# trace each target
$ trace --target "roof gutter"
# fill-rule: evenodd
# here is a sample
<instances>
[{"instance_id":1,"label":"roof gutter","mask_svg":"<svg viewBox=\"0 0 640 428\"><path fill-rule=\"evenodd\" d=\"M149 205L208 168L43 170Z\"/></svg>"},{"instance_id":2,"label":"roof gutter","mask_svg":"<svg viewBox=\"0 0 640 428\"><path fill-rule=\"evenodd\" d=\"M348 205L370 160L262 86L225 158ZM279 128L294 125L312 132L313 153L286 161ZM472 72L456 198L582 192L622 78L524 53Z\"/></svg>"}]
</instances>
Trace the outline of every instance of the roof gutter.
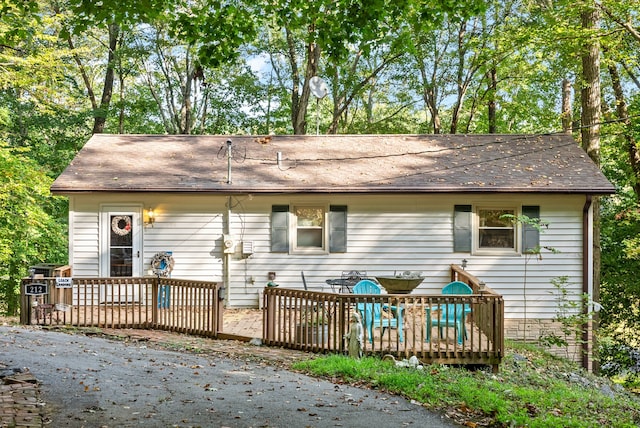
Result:
<instances>
[{"instance_id":1,"label":"roof gutter","mask_svg":"<svg viewBox=\"0 0 640 428\"><path fill-rule=\"evenodd\" d=\"M574 194L596 196L612 194L616 192L608 189L550 189L534 189L512 188L482 189L441 188L419 189L394 187L369 189L340 187L302 188L285 187L277 188L233 186L230 181L231 173L229 170L227 179L216 188L206 187L143 187L133 188L129 187L113 188L77 188L54 186L50 188L52 194L59 195L65 195L87 193L180 193L187 194L198 193L210 195L217 194L225 196L232 195L256 194L273 195L298 194L356 194L377 195L396 194L415 195L446 194L487 194L491 193L512 194L547 194L552 195L559 194L563 195Z\"/></svg>"},{"instance_id":2,"label":"roof gutter","mask_svg":"<svg viewBox=\"0 0 640 428\"><path fill-rule=\"evenodd\" d=\"M583 217L582 222L583 236L582 240L583 248L582 283L582 294L591 297L591 293L593 274L592 270L593 266L593 248L592 209L593 196L587 193L583 210ZM583 368L588 369L589 361L589 326L586 322L582 327L582 364ZM589 312L589 303L584 301L582 311L586 316Z\"/></svg>"}]
</instances>

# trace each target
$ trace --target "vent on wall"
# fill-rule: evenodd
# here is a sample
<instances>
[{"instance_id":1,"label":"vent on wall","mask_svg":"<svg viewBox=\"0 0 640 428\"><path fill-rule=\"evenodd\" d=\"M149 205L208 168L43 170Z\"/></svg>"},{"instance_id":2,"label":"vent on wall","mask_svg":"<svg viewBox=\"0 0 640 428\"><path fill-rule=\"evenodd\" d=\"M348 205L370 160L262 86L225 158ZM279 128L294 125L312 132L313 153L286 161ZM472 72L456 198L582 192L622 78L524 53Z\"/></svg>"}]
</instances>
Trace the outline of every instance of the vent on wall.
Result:
<instances>
[{"instance_id":1,"label":"vent on wall","mask_svg":"<svg viewBox=\"0 0 640 428\"><path fill-rule=\"evenodd\" d=\"M242 244L242 252L243 256L249 256L253 254L254 253L253 242L251 241L243 241Z\"/></svg>"}]
</instances>

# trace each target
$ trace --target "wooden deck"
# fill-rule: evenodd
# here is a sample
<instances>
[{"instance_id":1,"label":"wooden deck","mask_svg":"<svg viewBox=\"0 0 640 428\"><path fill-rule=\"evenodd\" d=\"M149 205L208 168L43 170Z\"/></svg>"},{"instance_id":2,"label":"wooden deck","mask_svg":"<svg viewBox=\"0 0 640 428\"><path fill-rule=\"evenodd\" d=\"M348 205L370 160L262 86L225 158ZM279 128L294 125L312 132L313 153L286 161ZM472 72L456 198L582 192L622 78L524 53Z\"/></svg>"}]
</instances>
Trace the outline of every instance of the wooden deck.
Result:
<instances>
[{"instance_id":1,"label":"wooden deck","mask_svg":"<svg viewBox=\"0 0 640 428\"><path fill-rule=\"evenodd\" d=\"M365 332L363 348L364 354L391 354L399 358L417 357L424 363L466 364L491 365L496 370L502 359L504 344L503 328L504 318L504 304L501 296L486 293L469 295L387 295L340 294L278 288L265 289L265 313L263 339L266 344L316 352L345 352L346 348L343 337L348 330L348 321L356 310L358 304L381 305L402 313L401 319L396 317L402 328L372 329L373 337L368 337L366 322L362 322ZM433 321L430 332L426 332L431 318L428 314L437 308L446 309L447 305L468 306L471 312L465 318L464 329L465 333L458 331L458 325L451 324L442 326L442 333ZM308 325L311 333L301 334L300 327ZM312 318L308 319L309 308L320 308L312 312ZM400 339L400 329L404 336Z\"/></svg>"},{"instance_id":2,"label":"wooden deck","mask_svg":"<svg viewBox=\"0 0 640 428\"><path fill-rule=\"evenodd\" d=\"M56 286L56 278L45 278L34 280L46 286L46 293L35 295L22 294L21 299L21 323L26 324L89 326L112 328L136 328L159 329L216 338L222 324L223 301L219 297L220 284L212 282L172 279L119 277L117 278L74 278L72 288L61 288ZM27 283L33 283L32 279L23 280L23 291Z\"/></svg>"},{"instance_id":3,"label":"wooden deck","mask_svg":"<svg viewBox=\"0 0 640 428\"><path fill-rule=\"evenodd\" d=\"M463 280L475 290L473 295L435 295L391 294L375 295L327 293L275 287L265 289L263 309L251 310L225 310L219 296L220 284L211 282L150 278L101 278L73 279L73 287L57 288L55 278L44 278L37 281L47 286L46 294L22 296L21 321L25 324L92 326L107 328L135 328L164 330L215 338L261 338L265 344L315 352L344 353L347 347L343 338L348 330L349 321L358 304L375 305L392 309L401 327L372 329L372 337L365 331L364 354L391 354L399 358L417 357L424 363L465 364L487 364L497 368L502 359L504 346L504 303L502 297L489 290L479 290L479 280L452 264L452 280ZM464 322L465 334L460 335L455 325L444 325L441 332L435 324L427 331L431 312L448 305L464 306L471 309ZM33 280L25 280L25 285Z\"/></svg>"}]
</instances>

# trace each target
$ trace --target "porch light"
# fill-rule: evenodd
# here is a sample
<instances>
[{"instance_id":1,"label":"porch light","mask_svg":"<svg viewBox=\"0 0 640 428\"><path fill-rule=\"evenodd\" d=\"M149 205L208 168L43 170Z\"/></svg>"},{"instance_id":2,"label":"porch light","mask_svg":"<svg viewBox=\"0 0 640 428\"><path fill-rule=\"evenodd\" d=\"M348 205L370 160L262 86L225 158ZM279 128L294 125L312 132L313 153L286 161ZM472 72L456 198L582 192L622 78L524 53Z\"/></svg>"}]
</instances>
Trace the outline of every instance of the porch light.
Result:
<instances>
[{"instance_id":1,"label":"porch light","mask_svg":"<svg viewBox=\"0 0 640 428\"><path fill-rule=\"evenodd\" d=\"M486 286L486 285L484 281L480 281L478 285L480 295L482 296L485 290Z\"/></svg>"},{"instance_id":2,"label":"porch light","mask_svg":"<svg viewBox=\"0 0 640 428\"><path fill-rule=\"evenodd\" d=\"M468 263L467 259L462 259L461 264L461 266L463 270L467 267L467 263Z\"/></svg>"},{"instance_id":3,"label":"porch light","mask_svg":"<svg viewBox=\"0 0 640 428\"><path fill-rule=\"evenodd\" d=\"M151 225L152 228L155 222L155 214L153 210L151 208L147 210L147 222L144 224L149 225Z\"/></svg>"}]
</instances>

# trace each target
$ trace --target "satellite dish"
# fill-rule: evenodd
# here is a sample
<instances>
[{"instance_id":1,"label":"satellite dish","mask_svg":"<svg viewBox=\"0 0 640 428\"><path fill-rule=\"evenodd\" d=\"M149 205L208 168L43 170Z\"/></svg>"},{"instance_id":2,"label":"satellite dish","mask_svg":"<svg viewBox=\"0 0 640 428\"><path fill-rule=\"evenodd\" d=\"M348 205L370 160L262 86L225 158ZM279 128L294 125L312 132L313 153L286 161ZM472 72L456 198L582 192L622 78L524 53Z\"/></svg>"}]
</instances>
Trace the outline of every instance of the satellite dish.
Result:
<instances>
[{"instance_id":1,"label":"satellite dish","mask_svg":"<svg viewBox=\"0 0 640 428\"><path fill-rule=\"evenodd\" d=\"M309 81L310 85L310 89L312 93L316 98L321 99L325 97L328 93L328 89L326 83L321 78L317 76L313 76Z\"/></svg>"}]
</instances>

